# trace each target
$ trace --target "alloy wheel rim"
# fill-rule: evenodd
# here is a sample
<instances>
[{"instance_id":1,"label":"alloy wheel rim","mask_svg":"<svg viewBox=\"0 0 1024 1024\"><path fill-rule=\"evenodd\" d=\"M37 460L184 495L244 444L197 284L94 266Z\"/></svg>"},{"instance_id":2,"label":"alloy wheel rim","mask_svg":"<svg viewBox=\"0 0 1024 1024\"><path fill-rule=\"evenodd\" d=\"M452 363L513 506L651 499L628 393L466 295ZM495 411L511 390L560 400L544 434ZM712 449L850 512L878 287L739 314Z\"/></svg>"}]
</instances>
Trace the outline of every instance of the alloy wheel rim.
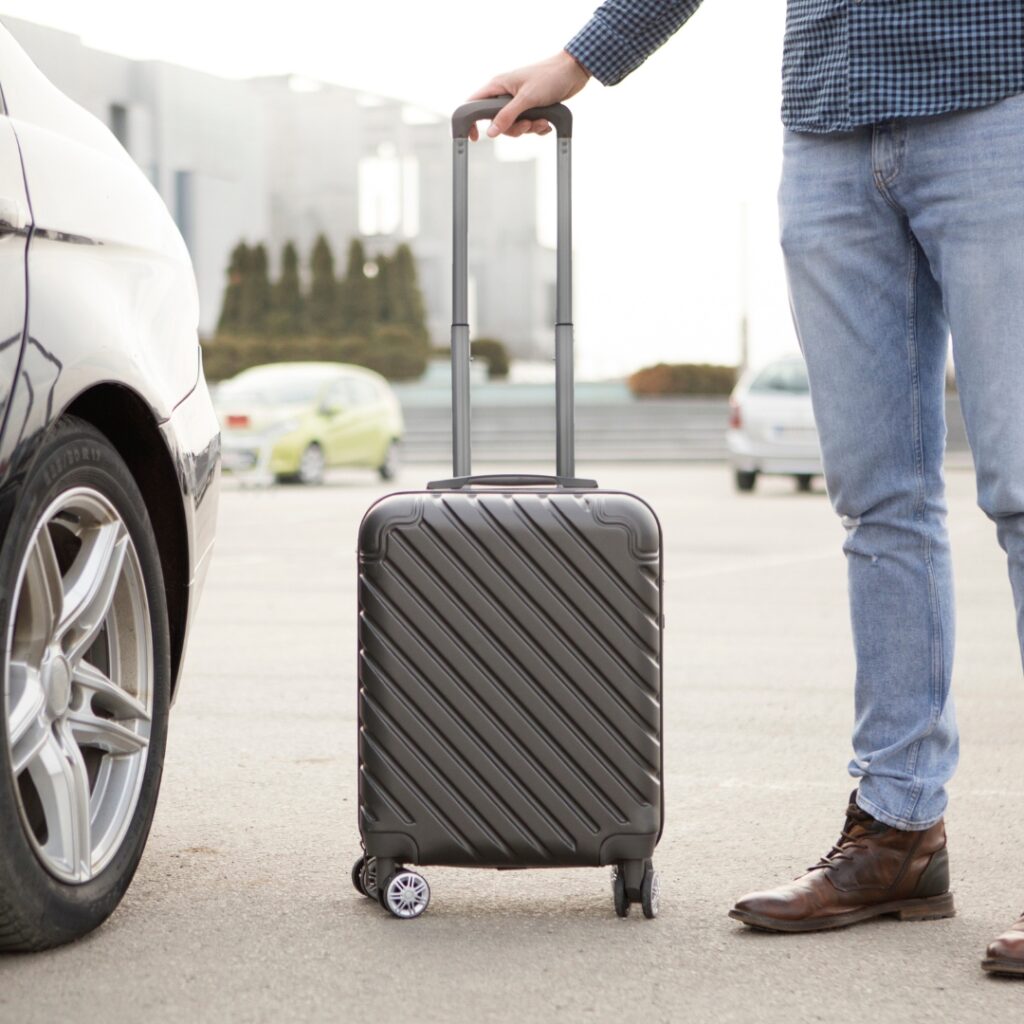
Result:
<instances>
[{"instance_id":1,"label":"alloy wheel rim","mask_svg":"<svg viewBox=\"0 0 1024 1024\"><path fill-rule=\"evenodd\" d=\"M387 892L387 899L389 907L396 916L404 918L409 918L417 916L424 910L429 899L429 888L425 879L418 875L411 873L403 873L397 877L389 884Z\"/></svg>"},{"instance_id":2,"label":"alloy wheel rim","mask_svg":"<svg viewBox=\"0 0 1024 1024\"><path fill-rule=\"evenodd\" d=\"M39 518L19 570L7 630L4 682L8 759L25 834L44 867L63 883L82 884L99 874L115 856L135 814L147 762L153 710L153 656L148 603L138 555L126 525L108 499L91 488L77 488L60 494Z\"/></svg>"},{"instance_id":3,"label":"alloy wheel rim","mask_svg":"<svg viewBox=\"0 0 1024 1024\"><path fill-rule=\"evenodd\" d=\"M660 901L661 887L659 875L655 872L651 883L650 904L652 911L656 915L660 908Z\"/></svg>"},{"instance_id":4,"label":"alloy wheel rim","mask_svg":"<svg viewBox=\"0 0 1024 1024\"><path fill-rule=\"evenodd\" d=\"M316 483L322 478L325 467L325 458L321 448L315 444L310 444L301 456L300 463L299 475L303 482L310 483Z\"/></svg>"},{"instance_id":5,"label":"alloy wheel rim","mask_svg":"<svg viewBox=\"0 0 1024 1024\"><path fill-rule=\"evenodd\" d=\"M372 898L377 897L377 888L376 865L375 859L368 858L363 867L361 873L361 880L367 895Z\"/></svg>"}]
</instances>

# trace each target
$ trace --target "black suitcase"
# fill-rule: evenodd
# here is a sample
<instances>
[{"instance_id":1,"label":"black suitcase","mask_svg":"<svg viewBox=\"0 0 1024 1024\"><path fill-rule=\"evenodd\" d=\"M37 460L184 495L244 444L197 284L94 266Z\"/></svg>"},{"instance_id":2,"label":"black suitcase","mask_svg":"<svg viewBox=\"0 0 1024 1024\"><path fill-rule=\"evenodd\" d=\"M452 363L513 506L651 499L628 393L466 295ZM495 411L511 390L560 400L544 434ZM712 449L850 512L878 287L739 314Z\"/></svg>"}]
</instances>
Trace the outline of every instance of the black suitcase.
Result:
<instances>
[{"instance_id":1,"label":"black suitcase","mask_svg":"<svg viewBox=\"0 0 1024 1024\"><path fill-rule=\"evenodd\" d=\"M548 118L558 129L558 266L556 338L557 476L470 476L467 292L468 130L476 120L493 117L508 98L465 104L453 116L454 155L453 394L454 479L429 483L427 490L392 494L372 505L361 523L358 548L359 822L364 854L353 867L353 885L399 918L422 914L431 896L426 880L405 864L509 868L611 865L615 911L622 917L639 901L647 918L657 915L660 883L650 861L662 830L662 577L660 525L650 506L630 494L599 489L594 481L573 479L570 167L571 114L561 104L523 115Z\"/></svg>"}]
</instances>

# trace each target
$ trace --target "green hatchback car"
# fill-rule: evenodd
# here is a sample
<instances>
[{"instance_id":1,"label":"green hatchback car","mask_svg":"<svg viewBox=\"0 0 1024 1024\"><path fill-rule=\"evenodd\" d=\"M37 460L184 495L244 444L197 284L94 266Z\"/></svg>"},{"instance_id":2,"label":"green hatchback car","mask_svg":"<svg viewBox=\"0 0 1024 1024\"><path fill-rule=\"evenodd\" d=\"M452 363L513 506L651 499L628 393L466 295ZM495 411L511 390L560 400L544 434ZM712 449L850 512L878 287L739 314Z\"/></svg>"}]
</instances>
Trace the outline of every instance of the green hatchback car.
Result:
<instances>
[{"instance_id":1,"label":"green hatchback car","mask_svg":"<svg viewBox=\"0 0 1024 1024\"><path fill-rule=\"evenodd\" d=\"M247 369L219 386L213 398L222 426L223 468L228 471L312 484L321 482L327 467L364 467L375 469L384 481L395 477L398 451L404 428L400 405L385 378L363 367L338 363L272 363Z\"/></svg>"}]
</instances>

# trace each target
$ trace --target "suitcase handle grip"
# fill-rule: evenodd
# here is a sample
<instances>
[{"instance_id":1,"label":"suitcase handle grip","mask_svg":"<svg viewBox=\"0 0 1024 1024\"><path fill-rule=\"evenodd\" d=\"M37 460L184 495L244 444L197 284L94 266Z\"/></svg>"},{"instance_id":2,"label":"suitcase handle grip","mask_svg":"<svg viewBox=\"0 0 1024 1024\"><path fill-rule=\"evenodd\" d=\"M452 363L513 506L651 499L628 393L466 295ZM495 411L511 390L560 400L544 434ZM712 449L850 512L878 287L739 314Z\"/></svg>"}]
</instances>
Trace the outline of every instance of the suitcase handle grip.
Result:
<instances>
[{"instance_id":1,"label":"suitcase handle grip","mask_svg":"<svg viewBox=\"0 0 1024 1024\"><path fill-rule=\"evenodd\" d=\"M471 128L478 120L492 120L513 98L510 94L497 97L468 102L457 108L452 117L452 137L458 139L467 139ZM516 120L547 120L554 126L559 137L572 138L572 114L567 107L560 103L553 105L533 108L523 111Z\"/></svg>"},{"instance_id":2,"label":"suitcase handle grip","mask_svg":"<svg viewBox=\"0 0 1024 1024\"><path fill-rule=\"evenodd\" d=\"M562 488L585 489L597 488L598 484L595 480L569 477L531 474L491 474L487 475L462 476L444 480L433 481L427 484L428 490L456 490L473 486L515 487L522 486L554 486Z\"/></svg>"},{"instance_id":3,"label":"suitcase handle grip","mask_svg":"<svg viewBox=\"0 0 1024 1024\"><path fill-rule=\"evenodd\" d=\"M471 475L470 411L470 327L468 322L469 292L469 204L468 127L476 117L493 116L509 99L500 98L463 104L453 116L453 208L452 325L451 330L453 471L455 479ZM575 477L571 208L571 113L559 104L527 111L523 116L550 118L560 129L556 145L557 193L557 228L554 335L555 344L556 470L558 477L571 479Z\"/></svg>"}]
</instances>

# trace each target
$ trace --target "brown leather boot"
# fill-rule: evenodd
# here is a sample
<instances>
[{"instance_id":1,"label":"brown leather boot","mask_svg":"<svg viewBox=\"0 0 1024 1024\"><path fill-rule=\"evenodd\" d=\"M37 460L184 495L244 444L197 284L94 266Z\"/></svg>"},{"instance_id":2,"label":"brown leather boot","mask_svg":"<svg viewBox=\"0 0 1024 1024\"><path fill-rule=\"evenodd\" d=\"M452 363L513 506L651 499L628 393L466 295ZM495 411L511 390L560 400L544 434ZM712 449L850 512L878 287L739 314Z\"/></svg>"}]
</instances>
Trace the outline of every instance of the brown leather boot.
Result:
<instances>
[{"instance_id":1,"label":"brown leather boot","mask_svg":"<svg viewBox=\"0 0 1024 1024\"><path fill-rule=\"evenodd\" d=\"M883 915L893 915L902 920L927 920L954 916L953 896L949 891L949 871L944 824L942 820L925 831L902 831L879 822L857 806L853 793L842 835L826 856L794 882L773 890L750 894L739 901L728 916L754 928L782 932L804 932L845 926ZM1024 951L1024 933L1020 948Z\"/></svg>"},{"instance_id":2,"label":"brown leather boot","mask_svg":"<svg viewBox=\"0 0 1024 1024\"><path fill-rule=\"evenodd\" d=\"M1024 913L1021 918L1007 931L995 939L988 947L986 957L982 962L982 969L991 973L1024 976Z\"/></svg>"}]
</instances>

